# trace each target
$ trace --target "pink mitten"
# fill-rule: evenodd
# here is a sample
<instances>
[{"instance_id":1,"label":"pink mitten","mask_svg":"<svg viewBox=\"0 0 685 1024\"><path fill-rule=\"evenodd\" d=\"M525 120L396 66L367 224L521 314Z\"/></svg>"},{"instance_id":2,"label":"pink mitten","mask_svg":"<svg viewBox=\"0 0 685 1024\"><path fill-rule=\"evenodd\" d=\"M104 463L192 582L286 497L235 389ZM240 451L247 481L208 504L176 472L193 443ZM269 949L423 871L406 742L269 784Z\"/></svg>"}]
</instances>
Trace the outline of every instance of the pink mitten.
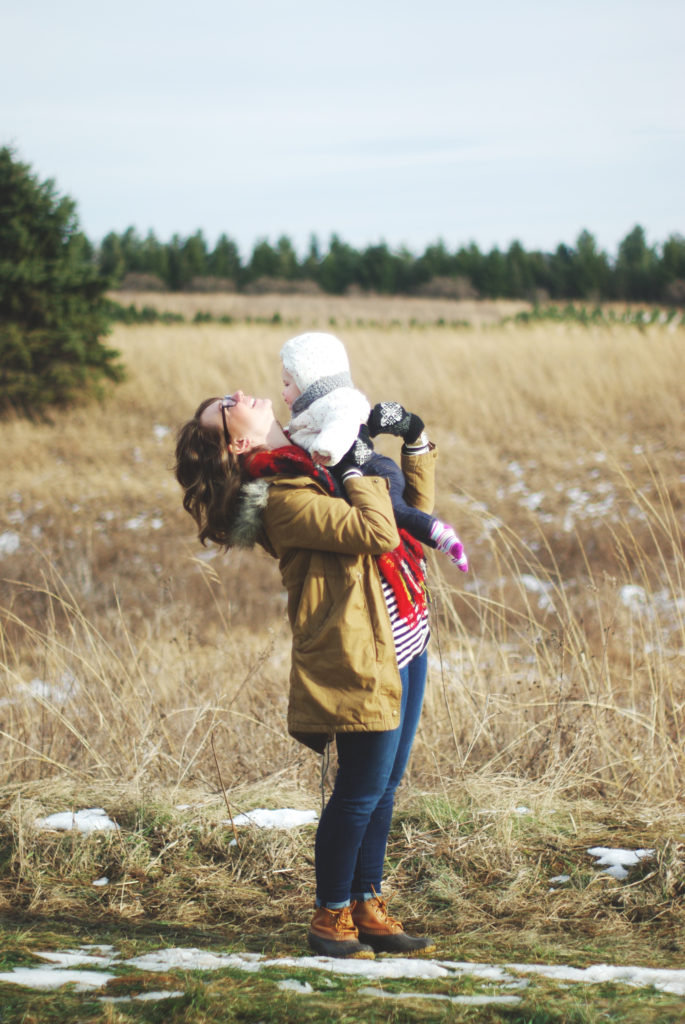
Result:
<instances>
[{"instance_id":1,"label":"pink mitten","mask_svg":"<svg viewBox=\"0 0 685 1024\"><path fill-rule=\"evenodd\" d=\"M437 520L436 520L431 529L431 538L434 542L437 550L446 553L452 562L464 573L468 572L468 561L464 551L463 545L452 527Z\"/></svg>"}]
</instances>

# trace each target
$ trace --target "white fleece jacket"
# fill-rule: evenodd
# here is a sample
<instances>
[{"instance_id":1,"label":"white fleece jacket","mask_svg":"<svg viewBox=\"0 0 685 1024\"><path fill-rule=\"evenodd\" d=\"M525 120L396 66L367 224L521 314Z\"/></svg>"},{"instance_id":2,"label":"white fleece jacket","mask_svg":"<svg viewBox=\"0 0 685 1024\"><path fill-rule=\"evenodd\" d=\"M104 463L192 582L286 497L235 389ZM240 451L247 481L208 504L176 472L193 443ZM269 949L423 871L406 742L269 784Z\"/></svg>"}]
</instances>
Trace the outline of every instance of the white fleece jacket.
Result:
<instances>
[{"instance_id":1,"label":"white fleece jacket","mask_svg":"<svg viewBox=\"0 0 685 1024\"><path fill-rule=\"evenodd\" d=\"M307 408L292 418L286 429L291 440L311 453L315 451L319 453L325 465L333 466L337 464L355 441L361 424L367 421L370 411L370 405L363 393L352 387L340 387L317 399Z\"/></svg>"}]
</instances>

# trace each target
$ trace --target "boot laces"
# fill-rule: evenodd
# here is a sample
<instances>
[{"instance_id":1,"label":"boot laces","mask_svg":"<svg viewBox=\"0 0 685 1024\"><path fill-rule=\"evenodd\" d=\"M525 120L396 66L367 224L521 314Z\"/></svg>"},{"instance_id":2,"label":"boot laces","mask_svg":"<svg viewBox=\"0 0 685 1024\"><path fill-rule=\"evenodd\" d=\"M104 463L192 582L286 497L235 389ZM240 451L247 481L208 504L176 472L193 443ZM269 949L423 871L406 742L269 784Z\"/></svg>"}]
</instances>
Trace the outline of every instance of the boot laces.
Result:
<instances>
[{"instance_id":1,"label":"boot laces","mask_svg":"<svg viewBox=\"0 0 685 1024\"><path fill-rule=\"evenodd\" d=\"M402 927L401 922L390 915L387 910L387 902L382 897L378 895L373 887L371 887L377 908L378 917L385 923L391 926L397 926Z\"/></svg>"},{"instance_id":2,"label":"boot laces","mask_svg":"<svg viewBox=\"0 0 685 1024\"><path fill-rule=\"evenodd\" d=\"M335 912L335 928L338 933L347 932L355 930L355 926L352 918L350 905L348 905Z\"/></svg>"}]
</instances>

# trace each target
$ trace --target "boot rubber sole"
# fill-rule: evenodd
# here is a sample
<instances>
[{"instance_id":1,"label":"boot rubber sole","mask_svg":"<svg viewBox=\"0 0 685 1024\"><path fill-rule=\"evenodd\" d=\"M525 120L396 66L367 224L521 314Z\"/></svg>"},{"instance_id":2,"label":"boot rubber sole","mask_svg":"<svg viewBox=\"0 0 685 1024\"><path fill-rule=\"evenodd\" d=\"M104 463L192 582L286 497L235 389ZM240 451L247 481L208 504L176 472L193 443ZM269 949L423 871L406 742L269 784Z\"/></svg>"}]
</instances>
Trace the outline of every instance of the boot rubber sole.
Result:
<instances>
[{"instance_id":1,"label":"boot rubber sole","mask_svg":"<svg viewBox=\"0 0 685 1024\"><path fill-rule=\"evenodd\" d=\"M308 944L313 951L320 955L336 958L363 959L375 959L373 947L354 940L345 940L341 941L326 939L311 932L308 935Z\"/></svg>"},{"instance_id":2,"label":"boot rubber sole","mask_svg":"<svg viewBox=\"0 0 685 1024\"><path fill-rule=\"evenodd\" d=\"M386 935L362 932L360 930L359 937L360 942L371 947L376 953L385 953L404 954L433 952L436 948L436 944L432 939L410 936L403 932Z\"/></svg>"}]
</instances>

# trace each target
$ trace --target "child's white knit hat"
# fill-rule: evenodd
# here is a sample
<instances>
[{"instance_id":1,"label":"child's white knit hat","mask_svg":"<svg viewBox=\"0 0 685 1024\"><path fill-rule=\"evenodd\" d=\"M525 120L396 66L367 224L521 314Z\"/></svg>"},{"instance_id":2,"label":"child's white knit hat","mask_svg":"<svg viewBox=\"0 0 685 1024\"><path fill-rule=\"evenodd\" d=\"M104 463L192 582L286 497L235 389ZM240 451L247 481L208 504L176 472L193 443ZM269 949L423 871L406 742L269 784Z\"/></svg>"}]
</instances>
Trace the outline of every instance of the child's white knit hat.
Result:
<instances>
[{"instance_id":1,"label":"child's white knit hat","mask_svg":"<svg viewBox=\"0 0 685 1024\"><path fill-rule=\"evenodd\" d=\"M294 337L285 343L281 350L280 354L284 369L291 375L300 392L303 392L319 379L342 373L349 373L349 362L344 346L340 340L332 334L321 332L307 332Z\"/></svg>"}]
</instances>

